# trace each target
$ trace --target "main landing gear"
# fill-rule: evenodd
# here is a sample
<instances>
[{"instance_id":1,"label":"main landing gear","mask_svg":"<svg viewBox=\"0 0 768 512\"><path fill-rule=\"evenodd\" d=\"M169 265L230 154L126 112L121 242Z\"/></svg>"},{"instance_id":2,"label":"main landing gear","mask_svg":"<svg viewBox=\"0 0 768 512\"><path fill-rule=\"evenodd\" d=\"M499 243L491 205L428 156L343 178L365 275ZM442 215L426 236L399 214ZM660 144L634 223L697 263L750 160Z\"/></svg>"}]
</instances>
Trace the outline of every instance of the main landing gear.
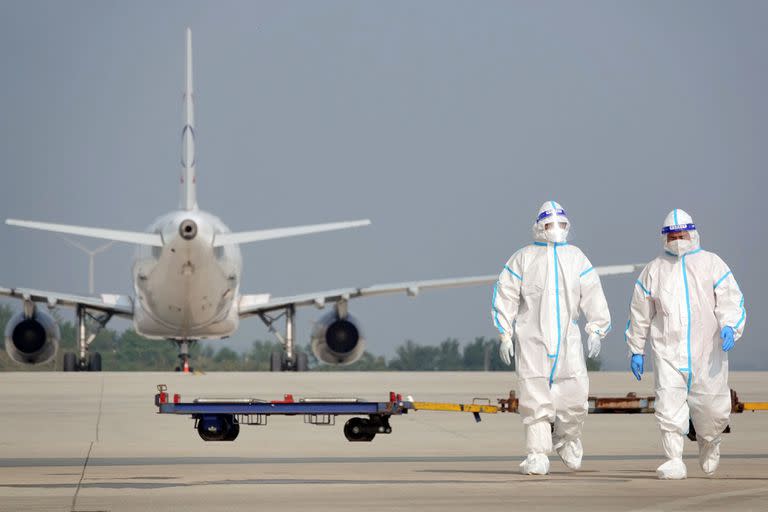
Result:
<instances>
[{"instance_id":1,"label":"main landing gear","mask_svg":"<svg viewBox=\"0 0 768 512\"><path fill-rule=\"evenodd\" d=\"M277 352L272 352L270 360L270 371L275 372L292 371L303 372L308 370L308 355L303 352L299 352L295 350L294 332L295 324L295 305L288 305L283 312L276 316L271 316L266 313L260 313L259 316L269 330L282 344L284 350ZM273 324L282 317L285 317L285 331L284 335L277 331Z\"/></svg>"},{"instance_id":2,"label":"main landing gear","mask_svg":"<svg viewBox=\"0 0 768 512\"><path fill-rule=\"evenodd\" d=\"M77 329L76 333L78 349L77 353L68 352L64 354L63 361L63 371L67 372L78 371L87 371L98 372L102 371L102 361L101 354L97 352L89 353L89 347L95 338L97 333L103 328L112 317L112 313L100 313L96 314L89 312L84 306L80 305L76 309L76 313ZM89 320L97 325L93 333L88 333L87 322Z\"/></svg>"}]
</instances>

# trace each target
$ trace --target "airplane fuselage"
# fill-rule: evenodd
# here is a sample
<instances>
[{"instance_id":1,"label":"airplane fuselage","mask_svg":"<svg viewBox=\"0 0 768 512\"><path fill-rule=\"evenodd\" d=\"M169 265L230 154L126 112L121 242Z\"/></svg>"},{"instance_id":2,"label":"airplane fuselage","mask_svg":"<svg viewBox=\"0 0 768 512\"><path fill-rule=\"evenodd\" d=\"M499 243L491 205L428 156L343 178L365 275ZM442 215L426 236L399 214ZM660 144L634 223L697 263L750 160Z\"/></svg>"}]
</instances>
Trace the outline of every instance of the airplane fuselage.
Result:
<instances>
[{"instance_id":1,"label":"airplane fuselage","mask_svg":"<svg viewBox=\"0 0 768 512\"><path fill-rule=\"evenodd\" d=\"M213 247L216 235L230 232L219 218L200 210L178 210L160 217L153 222L147 231L162 235L163 247L141 246L137 251L132 270L135 294L134 327L137 333L150 338L191 339L218 338L229 336L236 330L239 322L238 309L239 288L242 265L241 253L237 245Z\"/></svg>"}]
</instances>

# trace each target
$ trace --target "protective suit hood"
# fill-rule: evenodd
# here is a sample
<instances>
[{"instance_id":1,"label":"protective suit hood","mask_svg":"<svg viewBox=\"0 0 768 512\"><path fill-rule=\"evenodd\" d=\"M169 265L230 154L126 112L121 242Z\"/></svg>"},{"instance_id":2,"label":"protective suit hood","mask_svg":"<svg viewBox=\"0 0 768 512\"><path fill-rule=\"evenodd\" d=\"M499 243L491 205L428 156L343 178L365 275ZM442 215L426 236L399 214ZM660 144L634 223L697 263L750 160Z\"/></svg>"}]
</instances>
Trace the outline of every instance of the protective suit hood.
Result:
<instances>
[{"instance_id":1,"label":"protective suit hood","mask_svg":"<svg viewBox=\"0 0 768 512\"><path fill-rule=\"evenodd\" d=\"M699 234L691 216L682 209L673 209L666 217L662 226L661 233L664 250L668 253L677 256L681 256L700 248L700 241ZM671 242L667 241L667 234L675 232L681 232L684 231L690 233L690 240L676 240Z\"/></svg>"},{"instance_id":2,"label":"protective suit hood","mask_svg":"<svg viewBox=\"0 0 768 512\"><path fill-rule=\"evenodd\" d=\"M538 212L537 218L532 227L534 241L546 243L566 243L570 228L570 223L563 207L558 203L554 201L546 201L541 207ZM544 227L552 222L555 226L548 230ZM560 223L566 223L564 229L559 226Z\"/></svg>"}]
</instances>

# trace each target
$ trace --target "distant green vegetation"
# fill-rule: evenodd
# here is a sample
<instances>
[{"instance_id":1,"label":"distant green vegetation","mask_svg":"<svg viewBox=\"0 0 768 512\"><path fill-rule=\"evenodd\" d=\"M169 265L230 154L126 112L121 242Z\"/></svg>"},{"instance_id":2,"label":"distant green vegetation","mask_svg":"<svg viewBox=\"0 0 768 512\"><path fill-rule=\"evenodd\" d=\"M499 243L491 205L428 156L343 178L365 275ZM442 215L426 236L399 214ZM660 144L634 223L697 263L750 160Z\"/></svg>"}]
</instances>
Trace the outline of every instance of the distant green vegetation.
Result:
<instances>
[{"instance_id":1,"label":"distant green vegetation","mask_svg":"<svg viewBox=\"0 0 768 512\"><path fill-rule=\"evenodd\" d=\"M359 361L347 366L320 365L306 345L298 349L309 353L310 369L314 371L508 371L512 369L503 364L498 355L498 340L478 336L473 341L463 344L456 339L448 339L437 345L422 345L409 340L395 349L395 356L390 359L365 352ZM90 349L102 353L104 371L169 371L178 365L177 348L175 342L145 339L131 330L126 330L121 333L108 329L103 329L92 343ZM226 346L216 350L212 347L193 344L190 351L192 367L197 370L208 371L269 371L271 352L281 350L279 342L255 340L249 352L239 353ZM4 350L0 351L0 371L49 371L61 369L63 352L76 352L75 329L71 321L60 321L62 341L55 361L44 365L24 366L13 363L8 357ZM9 305L0 305L0 327L4 327L14 311ZM595 371L600 370L600 362L588 360L588 370Z\"/></svg>"}]
</instances>

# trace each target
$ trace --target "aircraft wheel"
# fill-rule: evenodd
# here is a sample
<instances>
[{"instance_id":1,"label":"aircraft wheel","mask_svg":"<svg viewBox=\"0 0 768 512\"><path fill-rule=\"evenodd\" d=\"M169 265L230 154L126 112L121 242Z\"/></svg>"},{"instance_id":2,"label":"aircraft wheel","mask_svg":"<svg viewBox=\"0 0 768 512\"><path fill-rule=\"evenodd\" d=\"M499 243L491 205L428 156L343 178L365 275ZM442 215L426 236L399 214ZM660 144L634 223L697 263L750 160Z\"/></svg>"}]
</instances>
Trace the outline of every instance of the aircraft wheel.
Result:
<instances>
[{"instance_id":1,"label":"aircraft wheel","mask_svg":"<svg viewBox=\"0 0 768 512\"><path fill-rule=\"evenodd\" d=\"M90 356L88 367L88 371L95 372L102 372L102 361L101 354L97 352L93 352Z\"/></svg>"},{"instance_id":2,"label":"aircraft wheel","mask_svg":"<svg viewBox=\"0 0 768 512\"><path fill-rule=\"evenodd\" d=\"M77 361L75 353L66 352L63 357L63 372L72 372L77 371Z\"/></svg>"},{"instance_id":3,"label":"aircraft wheel","mask_svg":"<svg viewBox=\"0 0 768 512\"><path fill-rule=\"evenodd\" d=\"M282 352L272 352L270 360L270 372L282 372L284 363L284 356Z\"/></svg>"},{"instance_id":4,"label":"aircraft wheel","mask_svg":"<svg viewBox=\"0 0 768 512\"><path fill-rule=\"evenodd\" d=\"M303 352L298 352L296 355L296 360L295 371L300 372L304 372L308 371L308 367L309 363L307 354Z\"/></svg>"}]
</instances>

